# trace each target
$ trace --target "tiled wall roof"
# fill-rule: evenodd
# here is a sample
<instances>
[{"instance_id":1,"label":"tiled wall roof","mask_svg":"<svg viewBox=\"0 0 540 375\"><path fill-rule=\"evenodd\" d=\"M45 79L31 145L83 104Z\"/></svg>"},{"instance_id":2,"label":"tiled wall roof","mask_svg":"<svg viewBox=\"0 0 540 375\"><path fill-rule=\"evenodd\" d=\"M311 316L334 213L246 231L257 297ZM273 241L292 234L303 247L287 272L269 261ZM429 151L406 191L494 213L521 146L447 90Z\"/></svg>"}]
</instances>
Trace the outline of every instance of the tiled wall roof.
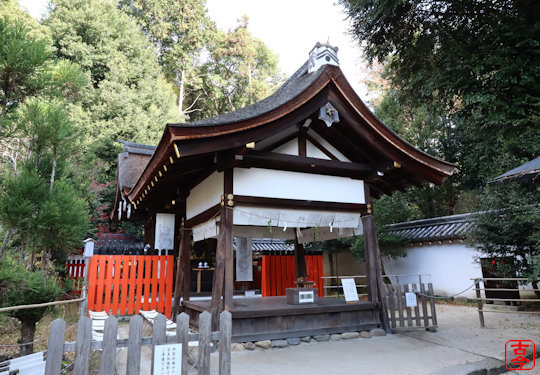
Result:
<instances>
[{"instance_id":1,"label":"tiled wall roof","mask_svg":"<svg viewBox=\"0 0 540 375\"><path fill-rule=\"evenodd\" d=\"M462 214L460 215L455 215L407 222L388 225L384 230L385 232L404 236L411 242L436 241L460 239L465 239L468 230L473 226L472 218L472 214Z\"/></svg>"}]
</instances>

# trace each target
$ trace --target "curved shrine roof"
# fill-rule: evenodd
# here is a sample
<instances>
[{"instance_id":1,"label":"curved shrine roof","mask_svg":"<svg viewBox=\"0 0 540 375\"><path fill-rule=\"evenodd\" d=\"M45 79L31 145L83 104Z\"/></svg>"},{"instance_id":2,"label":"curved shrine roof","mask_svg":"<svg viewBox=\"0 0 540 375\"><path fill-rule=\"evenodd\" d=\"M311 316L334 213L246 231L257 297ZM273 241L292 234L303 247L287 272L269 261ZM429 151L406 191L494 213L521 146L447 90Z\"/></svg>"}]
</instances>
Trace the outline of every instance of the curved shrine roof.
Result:
<instances>
[{"instance_id":1,"label":"curved shrine roof","mask_svg":"<svg viewBox=\"0 0 540 375\"><path fill-rule=\"evenodd\" d=\"M291 134L311 131L340 152L351 162L351 167L372 166L373 173L362 178L370 185L372 196L377 197L414 185L418 186L426 182L439 184L455 170L455 166L426 154L410 145L387 127L375 116L356 94L336 64L323 65L315 70L309 59L271 96L249 106L211 118L189 123L168 124L159 143L133 187L123 183L130 190L125 192L130 201L139 206L149 205L188 193L194 180L198 181L210 172L217 169L221 157L233 162L236 155L249 155L254 152L246 146L253 142L260 144L281 142L280 134ZM329 104L339 113L339 121L328 126L317 117L321 108ZM307 122L309 129L302 129ZM267 146L264 151L272 150ZM146 150L150 156L150 147Z\"/></svg>"}]
</instances>

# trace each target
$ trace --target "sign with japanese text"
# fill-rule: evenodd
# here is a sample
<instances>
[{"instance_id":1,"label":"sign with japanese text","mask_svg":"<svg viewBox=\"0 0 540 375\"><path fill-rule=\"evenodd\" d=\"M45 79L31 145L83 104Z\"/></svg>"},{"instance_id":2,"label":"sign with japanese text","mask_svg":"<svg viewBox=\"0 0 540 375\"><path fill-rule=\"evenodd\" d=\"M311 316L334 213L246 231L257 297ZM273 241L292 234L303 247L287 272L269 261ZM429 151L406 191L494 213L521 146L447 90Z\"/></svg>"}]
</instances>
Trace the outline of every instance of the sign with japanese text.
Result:
<instances>
[{"instance_id":1,"label":"sign with japanese text","mask_svg":"<svg viewBox=\"0 0 540 375\"><path fill-rule=\"evenodd\" d=\"M345 298L346 302L349 303L355 303L359 302L359 298L354 278L342 278L341 281Z\"/></svg>"},{"instance_id":2,"label":"sign with japanese text","mask_svg":"<svg viewBox=\"0 0 540 375\"><path fill-rule=\"evenodd\" d=\"M182 344L180 343L176 344L156 345L154 348L154 360L153 375L181 375L182 357Z\"/></svg>"}]
</instances>

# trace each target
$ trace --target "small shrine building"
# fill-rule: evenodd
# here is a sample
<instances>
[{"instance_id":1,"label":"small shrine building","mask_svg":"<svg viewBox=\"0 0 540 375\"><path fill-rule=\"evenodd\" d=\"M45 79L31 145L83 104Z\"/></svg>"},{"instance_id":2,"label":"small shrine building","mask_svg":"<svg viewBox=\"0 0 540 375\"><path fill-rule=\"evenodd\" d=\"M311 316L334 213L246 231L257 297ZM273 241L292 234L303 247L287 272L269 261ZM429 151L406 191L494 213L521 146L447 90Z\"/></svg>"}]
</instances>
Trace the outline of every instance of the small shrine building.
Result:
<instances>
[{"instance_id":1,"label":"small shrine building","mask_svg":"<svg viewBox=\"0 0 540 375\"><path fill-rule=\"evenodd\" d=\"M153 152L137 146L144 162L131 159L130 173L121 173L127 162L120 153L117 193L113 214L120 219L135 218L146 220L147 241L158 248L160 233L171 219L175 234L173 247L179 251L175 285L173 314L186 310L194 319L201 311L211 311L215 327L220 309L231 310L233 317L233 340L241 341L295 337L325 333L334 333L382 327L389 331L379 250L372 218L372 199L428 182L439 185L454 172L455 166L430 156L410 145L387 127L368 109L349 84L339 66L336 47L317 43L306 62L271 96L252 105L216 117L188 123L167 124L161 140ZM368 300L353 305L334 298L319 298L311 303L293 304L284 297L233 299L233 288L235 272L233 238L275 238L293 240L295 245L295 273L299 286L307 285L303 243L354 236L364 234L367 277ZM190 301L190 255L193 244L211 240L217 247L211 301ZM237 262L250 262L242 257L237 250Z\"/></svg>"}]
</instances>

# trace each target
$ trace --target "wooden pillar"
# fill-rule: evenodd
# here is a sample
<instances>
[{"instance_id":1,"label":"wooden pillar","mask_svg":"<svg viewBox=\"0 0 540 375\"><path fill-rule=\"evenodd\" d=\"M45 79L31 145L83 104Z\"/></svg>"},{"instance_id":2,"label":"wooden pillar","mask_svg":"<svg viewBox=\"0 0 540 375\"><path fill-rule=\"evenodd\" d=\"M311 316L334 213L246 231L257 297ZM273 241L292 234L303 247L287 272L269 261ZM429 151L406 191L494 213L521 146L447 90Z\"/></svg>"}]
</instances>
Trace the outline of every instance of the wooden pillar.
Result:
<instances>
[{"instance_id":1,"label":"wooden pillar","mask_svg":"<svg viewBox=\"0 0 540 375\"><path fill-rule=\"evenodd\" d=\"M224 306L225 310L232 312L233 308L234 275L234 261L233 238L232 230L233 228L233 209L234 205L233 186L233 168L224 169L224 188L225 202L224 219L225 228L224 226L225 268L224 301Z\"/></svg>"},{"instance_id":2,"label":"wooden pillar","mask_svg":"<svg viewBox=\"0 0 540 375\"><path fill-rule=\"evenodd\" d=\"M216 254L216 268L214 274L211 305L212 323L212 330L218 330L218 318L221 306L221 298L223 294L225 309L232 312L233 304L233 284L234 278L233 261L234 257L233 250L233 240L232 231L234 198L232 194L232 169L224 169L224 193L220 217L220 226Z\"/></svg>"},{"instance_id":3,"label":"wooden pillar","mask_svg":"<svg viewBox=\"0 0 540 375\"><path fill-rule=\"evenodd\" d=\"M307 278L307 273L305 259L305 252L303 244L299 243L298 239L295 232L294 244L294 248L295 270L295 276L297 281L300 278Z\"/></svg>"},{"instance_id":4,"label":"wooden pillar","mask_svg":"<svg viewBox=\"0 0 540 375\"><path fill-rule=\"evenodd\" d=\"M149 244L151 249L154 249L155 237L156 212L150 212L149 218L148 218L144 224L144 238L143 240L145 245Z\"/></svg>"},{"instance_id":5,"label":"wooden pillar","mask_svg":"<svg viewBox=\"0 0 540 375\"><path fill-rule=\"evenodd\" d=\"M172 314L174 320L180 312L181 308L180 299L189 300L190 271L191 235L191 230L183 228L183 222L180 229L181 235L179 253L177 259L174 298L173 312Z\"/></svg>"},{"instance_id":6,"label":"wooden pillar","mask_svg":"<svg viewBox=\"0 0 540 375\"><path fill-rule=\"evenodd\" d=\"M389 324L387 303L386 302L386 293L381 270L382 266L377 238L372 215L367 215L362 217L362 221L364 238L364 248L368 271L368 292L370 301L379 303L379 309L381 321L386 332L391 334L391 328Z\"/></svg>"},{"instance_id":7,"label":"wooden pillar","mask_svg":"<svg viewBox=\"0 0 540 375\"><path fill-rule=\"evenodd\" d=\"M220 221L219 232L216 251L216 265L213 278L212 297L211 304L212 330L214 331L218 329L218 317L221 307L221 299L224 287L225 262L226 252L225 246L226 234L226 216L227 209L223 206L220 212Z\"/></svg>"}]
</instances>

